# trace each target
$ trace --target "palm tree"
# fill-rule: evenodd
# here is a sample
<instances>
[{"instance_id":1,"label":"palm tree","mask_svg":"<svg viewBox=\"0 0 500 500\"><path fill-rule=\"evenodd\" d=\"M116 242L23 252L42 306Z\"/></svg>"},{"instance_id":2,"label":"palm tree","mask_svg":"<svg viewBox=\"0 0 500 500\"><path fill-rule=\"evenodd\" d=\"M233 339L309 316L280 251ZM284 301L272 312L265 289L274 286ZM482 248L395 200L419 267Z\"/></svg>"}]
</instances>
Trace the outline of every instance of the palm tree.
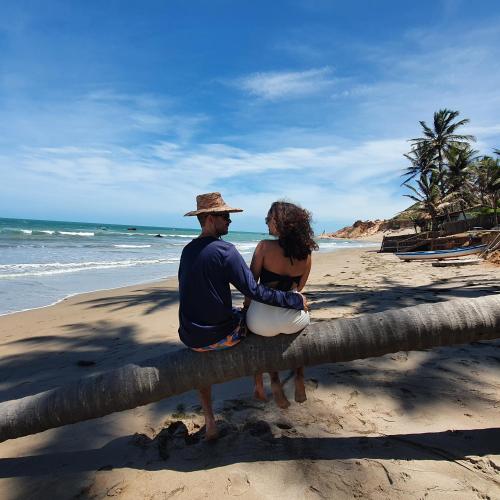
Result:
<instances>
[{"instance_id":1,"label":"palm tree","mask_svg":"<svg viewBox=\"0 0 500 500\"><path fill-rule=\"evenodd\" d=\"M429 150L426 144L413 145L413 146L410 152L403 155L411 162L411 166L406 169L401 176L406 177L402 184L403 185L414 178L422 174L427 174L434 170L437 168L432 156L429 152Z\"/></svg>"},{"instance_id":2,"label":"palm tree","mask_svg":"<svg viewBox=\"0 0 500 500\"><path fill-rule=\"evenodd\" d=\"M495 218L495 224L498 225L498 204L500 197L500 161L489 156L484 156L476 162L474 167L475 181L475 186L479 195L481 202L484 206L488 205L494 210Z\"/></svg>"},{"instance_id":3,"label":"palm tree","mask_svg":"<svg viewBox=\"0 0 500 500\"><path fill-rule=\"evenodd\" d=\"M405 194L404 196L408 197L417 202L417 206L425 213L429 215L431 219L431 230L436 230L436 220L440 210L446 206L447 202L447 196L443 195L439 186L442 175L435 170L432 170L427 173L421 173L420 177L416 182L416 186L413 186L406 181L403 185L411 190L415 194Z\"/></svg>"},{"instance_id":4,"label":"palm tree","mask_svg":"<svg viewBox=\"0 0 500 500\"><path fill-rule=\"evenodd\" d=\"M471 206L474 201L474 187L472 179L472 173L477 152L468 146L464 147L451 147L446 154L448 167L445 176L444 184L446 191L446 197L453 203L458 203L465 220L467 220L465 212L465 208Z\"/></svg>"},{"instance_id":5,"label":"palm tree","mask_svg":"<svg viewBox=\"0 0 500 500\"><path fill-rule=\"evenodd\" d=\"M493 295L474 299L464 299L393 310L351 318L312 324L304 331L296 335L281 335L270 339L252 336L237 346L228 350L208 353L199 353L184 349L136 364L132 364L94 377L83 379L62 387L24 398L0 403L0 441L36 433L47 429L103 416L115 412L133 408L194 389L265 371L289 369L301 366L361 359L404 350L419 350L437 346L450 345L497 338L500 332L500 296Z\"/></svg>"},{"instance_id":6,"label":"palm tree","mask_svg":"<svg viewBox=\"0 0 500 500\"><path fill-rule=\"evenodd\" d=\"M414 146L426 149L431 159L435 159L440 173L443 173L445 168L445 156L452 147L456 147L463 148L467 146L469 141L475 141L474 136L470 135L457 134L455 133L458 128L468 123L469 119L464 119L454 122L460 113L457 111L452 111L448 109L443 109L434 113L433 128L430 128L425 121L420 121L423 131L424 137L410 139Z\"/></svg>"}]
</instances>

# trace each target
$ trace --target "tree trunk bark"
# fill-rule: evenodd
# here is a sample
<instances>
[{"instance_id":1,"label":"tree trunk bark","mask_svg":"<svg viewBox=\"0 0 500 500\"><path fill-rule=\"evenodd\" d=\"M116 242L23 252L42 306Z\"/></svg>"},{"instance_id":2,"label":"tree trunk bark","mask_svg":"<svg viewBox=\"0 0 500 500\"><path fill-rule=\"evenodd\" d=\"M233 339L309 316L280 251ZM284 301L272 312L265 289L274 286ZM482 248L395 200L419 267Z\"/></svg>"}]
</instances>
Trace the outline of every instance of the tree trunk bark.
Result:
<instances>
[{"instance_id":1,"label":"tree trunk bark","mask_svg":"<svg viewBox=\"0 0 500 500\"><path fill-rule=\"evenodd\" d=\"M403 350L415 350L496 338L500 336L500 296L493 295L474 299L465 299L392 310L352 318L312 324L299 334L278 336L270 339L252 335L237 346L227 350L202 353L184 349L135 364L130 364L118 369L96 376L82 379L56 389L0 404L0 442L10 439L144 405L176 394L260 372L280 370L332 362L341 362L378 356Z\"/></svg>"},{"instance_id":2,"label":"tree trunk bark","mask_svg":"<svg viewBox=\"0 0 500 500\"><path fill-rule=\"evenodd\" d=\"M498 226L498 212L497 214L498 206L498 197L496 194L494 197L494 210L495 226Z\"/></svg>"}]
</instances>

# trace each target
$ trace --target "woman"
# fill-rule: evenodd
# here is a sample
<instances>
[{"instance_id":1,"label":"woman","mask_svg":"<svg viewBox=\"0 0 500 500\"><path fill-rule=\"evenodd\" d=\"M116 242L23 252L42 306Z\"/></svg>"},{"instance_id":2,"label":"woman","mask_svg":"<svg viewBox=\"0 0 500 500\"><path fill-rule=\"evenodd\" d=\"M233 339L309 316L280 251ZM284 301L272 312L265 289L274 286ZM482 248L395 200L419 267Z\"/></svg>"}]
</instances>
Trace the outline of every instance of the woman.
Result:
<instances>
[{"instance_id":1,"label":"woman","mask_svg":"<svg viewBox=\"0 0 500 500\"><path fill-rule=\"evenodd\" d=\"M292 203L279 201L272 204L265 220L271 235L276 236L278 240L261 240L256 248L251 263L251 270L255 278L268 287L285 291L292 290L301 291L307 282L311 267L311 252L318 248L313 238L310 212ZM248 308L246 322L249 330L258 335L267 336L274 336L281 333L290 334L299 332L309 324L309 312L270 306L245 299L244 307ZM286 408L290 404L283 391L278 372L270 372L271 386L274 398L279 407ZM306 401L303 366L295 371L295 401L300 402ZM263 373L255 375L255 397L261 400L266 400L263 384Z\"/></svg>"}]
</instances>

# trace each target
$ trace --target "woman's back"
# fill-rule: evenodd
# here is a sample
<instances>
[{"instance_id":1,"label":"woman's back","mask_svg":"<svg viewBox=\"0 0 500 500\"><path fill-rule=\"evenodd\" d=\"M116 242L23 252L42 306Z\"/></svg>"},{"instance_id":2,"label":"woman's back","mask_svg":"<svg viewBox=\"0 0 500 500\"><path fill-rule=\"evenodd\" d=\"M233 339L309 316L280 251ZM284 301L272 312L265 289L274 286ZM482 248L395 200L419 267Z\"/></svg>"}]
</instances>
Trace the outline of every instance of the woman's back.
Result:
<instances>
[{"instance_id":1,"label":"woman's back","mask_svg":"<svg viewBox=\"0 0 500 500\"><path fill-rule=\"evenodd\" d=\"M288 290L295 289L300 291L306 283L309 273L311 265L311 256L309 255L306 259L300 260L285 257L284 252L278 241L272 240L262 240L259 244L259 251L261 254L261 263L259 276L261 283L269 287L284 290Z\"/></svg>"}]
</instances>

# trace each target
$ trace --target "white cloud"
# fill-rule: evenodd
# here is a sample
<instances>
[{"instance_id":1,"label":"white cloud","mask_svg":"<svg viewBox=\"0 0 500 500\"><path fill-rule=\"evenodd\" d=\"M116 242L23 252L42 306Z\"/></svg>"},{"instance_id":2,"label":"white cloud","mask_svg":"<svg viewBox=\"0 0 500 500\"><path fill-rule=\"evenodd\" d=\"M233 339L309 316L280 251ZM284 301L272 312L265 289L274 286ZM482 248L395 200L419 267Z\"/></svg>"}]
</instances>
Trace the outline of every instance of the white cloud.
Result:
<instances>
[{"instance_id":1,"label":"white cloud","mask_svg":"<svg viewBox=\"0 0 500 500\"><path fill-rule=\"evenodd\" d=\"M340 86L333 95L337 106L339 99L353 107L353 116L371 130L373 126L392 133L396 130L411 134L410 127L417 132L420 128L418 120L431 122L434 111L444 108L460 110L462 118L469 118L478 135L485 133L494 134L498 120L496 111L500 105L500 68L497 62L500 57L500 29L497 22L488 25L452 32L448 30L424 29L413 30L407 33L405 43L398 46L393 43L382 45L357 47L362 61L374 66L381 76L370 83L359 78L347 88Z\"/></svg>"},{"instance_id":2,"label":"white cloud","mask_svg":"<svg viewBox=\"0 0 500 500\"><path fill-rule=\"evenodd\" d=\"M227 198L244 206L246 214L258 218L270 203L278 198L289 197L313 211L317 220L329 221L349 218L387 217L407 205L390 185L399 174L402 164L401 152L407 147L405 140L395 140L371 141L349 147L329 146L306 148L288 147L265 151L238 148L224 144L207 144L186 146L179 143L163 142L129 148L88 149L70 146L26 149L15 158L8 158L17 165L16 172L9 171L6 158L0 158L0 171L5 171L4 182L17 189L19 204L40 190L51 194L51 203L59 199L62 207L65 203L85 203L86 197L98 195L97 201L88 207L89 213L97 209L105 213L113 213L124 208L129 212L138 203L137 210L153 216L158 213L177 215L190 210L196 194L220 189Z\"/></svg>"},{"instance_id":3,"label":"white cloud","mask_svg":"<svg viewBox=\"0 0 500 500\"><path fill-rule=\"evenodd\" d=\"M201 126L207 123L208 117L202 113L186 114L177 111L175 104L167 99L147 94L130 95L116 93L110 90L102 90L77 96L67 96L54 100L34 100L16 95L5 97L0 105L0 110L3 118L0 122L0 137L3 144L12 143L16 149L24 146L59 147L66 145L87 149L110 144L127 144L137 141L137 138L151 134L169 137L181 142L188 142L197 134Z\"/></svg>"},{"instance_id":4,"label":"white cloud","mask_svg":"<svg viewBox=\"0 0 500 500\"><path fill-rule=\"evenodd\" d=\"M296 72L291 71L285 72L267 72L255 73L238 79L235 83L243 90L250 94L266 100L273 100L304 96L318 93L323 91L333 85L335 81L331 76L332 70L328 67Z\"/></svg>"}]
</instances>

